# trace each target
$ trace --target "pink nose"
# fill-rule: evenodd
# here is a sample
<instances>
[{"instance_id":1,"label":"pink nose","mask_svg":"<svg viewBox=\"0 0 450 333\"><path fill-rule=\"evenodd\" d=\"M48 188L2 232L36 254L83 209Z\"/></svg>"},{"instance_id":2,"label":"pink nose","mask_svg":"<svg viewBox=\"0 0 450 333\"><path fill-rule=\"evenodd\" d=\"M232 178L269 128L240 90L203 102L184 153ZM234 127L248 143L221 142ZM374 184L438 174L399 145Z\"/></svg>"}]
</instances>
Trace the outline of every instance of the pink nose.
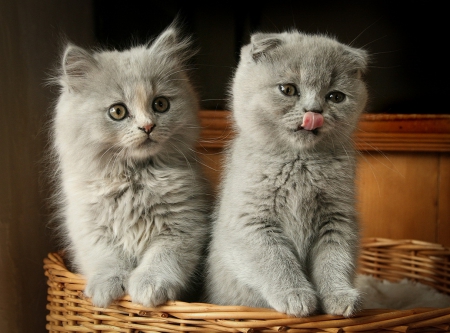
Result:
<instances>
[{"instance_id":1,"label":"pink nose","mask_svg":"<svg viewBox=\"0 0 450 333\"><path fill-rule=\"evenodd\" d=\"M156 125L149 123L151 124L148 124L142 127L138 127L138 129L143 131L147 134L151 133L153 129L155 126Z\"/></svg>"}]
</instances>

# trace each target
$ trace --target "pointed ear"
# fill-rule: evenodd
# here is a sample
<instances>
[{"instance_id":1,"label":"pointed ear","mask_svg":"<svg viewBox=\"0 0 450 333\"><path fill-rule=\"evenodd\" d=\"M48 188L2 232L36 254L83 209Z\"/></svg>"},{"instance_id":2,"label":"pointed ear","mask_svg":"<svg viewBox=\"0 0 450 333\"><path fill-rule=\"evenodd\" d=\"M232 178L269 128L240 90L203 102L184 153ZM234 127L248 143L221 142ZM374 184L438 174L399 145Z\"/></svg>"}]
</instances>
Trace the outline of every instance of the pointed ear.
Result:
<instances>
[{"instance_id":1,"label":"pointed ear","mask_svg":"<svg viewBox=\"0 0 450 333\"><path fill-rule=\"evenodd\" d=\"M178 38L178 34L177 27L173 25L171 25L165 29L151 44L149 44L148 48L157 49L166 49L171 47L176 44Z\"/></svg>"},{"instance_id":2,"label":"pointed ear","mask_svg":"<svg viewBox=\"0 0 450 333\"><path fill-rule=\"evenodd\" d=\"M190 59L196 52L192 47L192 42L191 38L182 35L179 20L175 19L152 43L147 46L150 51L158 54L174 56L178 58L182 63Z\"/></svg>"},{"instance_id":3,"label":"pointed ear","mask_svg":"<svg viewBox=\"0 0 450 333\"><path fill-rule=\"evenodd\" d=\"M256 33L251 36L251 51L253 60L258 61L261 57L261 56L269 54L271 50L275 49L278 45L282 44L282 39L280 39L280 35L278 34Z\"/></svg>"},{"instance_id":4,"label":"pointed ear","mask_svg":"<svg viewBox=\"0 0 450 333\"><path fill-rule=\"evenodd\" d=\"M84 83L89 73L97 67L97 62L91 54L87 51L79 47L69 43L66 47L63 54L62 63L62 79L70 88L75 90L79 90Z\"/></svg>"}]
</instances>

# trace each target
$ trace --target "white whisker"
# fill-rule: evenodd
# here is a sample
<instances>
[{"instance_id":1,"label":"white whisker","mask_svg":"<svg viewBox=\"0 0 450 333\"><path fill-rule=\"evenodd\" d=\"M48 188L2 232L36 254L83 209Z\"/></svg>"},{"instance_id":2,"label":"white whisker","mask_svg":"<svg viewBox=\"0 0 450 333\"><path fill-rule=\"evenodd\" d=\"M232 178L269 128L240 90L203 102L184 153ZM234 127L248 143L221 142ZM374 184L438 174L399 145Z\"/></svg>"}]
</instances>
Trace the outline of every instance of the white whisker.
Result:
<instances>
[{"instance_id":1,"label":"white whisker","mask_svg":"<svg viewBox=\"0 0 450 333\"><path fill-rule=\"evenodd\" d=\"M192 155L195 161L201 165L214 171L218 171L218 170L202 162L201 159L198 158L197 154L201 154L204 156L208 156L209 154L203 154L201 153L197 150L193 149L180 140L176 138L172 138L175 140L180 144L185 146L187 149L193 153L193 155ZM215 154L210 154L212 155L214 155ZM220 154L219 152L218 154Z\"/></svg>"}]
</instances>

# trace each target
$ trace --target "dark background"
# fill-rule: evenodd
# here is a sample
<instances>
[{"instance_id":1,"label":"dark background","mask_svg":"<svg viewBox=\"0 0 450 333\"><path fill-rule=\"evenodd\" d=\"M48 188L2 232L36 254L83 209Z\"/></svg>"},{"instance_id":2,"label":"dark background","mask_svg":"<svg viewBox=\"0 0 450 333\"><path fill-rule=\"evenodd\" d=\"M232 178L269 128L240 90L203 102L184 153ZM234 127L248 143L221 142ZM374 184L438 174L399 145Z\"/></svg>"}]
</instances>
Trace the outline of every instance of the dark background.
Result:
<instances>
[{"instance_id":1,"label":"dark background","mask_svg":"<svg viewBox=\"0 0 450 333\"><path fill-rule=\"evenodd\" d=\"M278 32L292 28L312 33L326 33L335 37L341 42L366 49L371 55L370 68L366 76L370 94L367 112L380 113L449 113L446 107L447 81L447 53L445 49L447 24L444 18L446 11L443 6L430 2L414 2L374 0L364 1L286 1L282 2L244 1L237 3L186 1L161 1L129 2L94 0L94 23L96 40L100 45L119 49L129 47L131 43L144 42L157 35L178 15L184 23L185 31L193 35L200 52L195 59L197 69L192 73L202 100L202 109L226 109L226 90L234 68L238 64L240 47L248 42L250 33L255 31Z\"/></svg>"}]
</instances>

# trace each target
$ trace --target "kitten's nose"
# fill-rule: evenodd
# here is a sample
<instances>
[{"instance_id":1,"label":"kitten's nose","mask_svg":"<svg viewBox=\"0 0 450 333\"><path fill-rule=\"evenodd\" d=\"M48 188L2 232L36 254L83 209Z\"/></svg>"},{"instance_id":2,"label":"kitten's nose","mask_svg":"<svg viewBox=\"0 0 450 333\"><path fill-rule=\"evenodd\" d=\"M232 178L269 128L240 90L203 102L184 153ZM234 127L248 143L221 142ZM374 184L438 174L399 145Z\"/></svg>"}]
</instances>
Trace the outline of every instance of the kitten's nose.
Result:
<instances>
[{"instance_id":1,"label":"kitten's nose","mask_svg":"<svg viewBox=\"0 0 450 333\"><path fill-rule=\"evenodd\" d=\"M142 127L138 127L138 129L143 131L147 134L150 134L155 126L154 124L150 123Z\"/></svg>"}]
</instances>

